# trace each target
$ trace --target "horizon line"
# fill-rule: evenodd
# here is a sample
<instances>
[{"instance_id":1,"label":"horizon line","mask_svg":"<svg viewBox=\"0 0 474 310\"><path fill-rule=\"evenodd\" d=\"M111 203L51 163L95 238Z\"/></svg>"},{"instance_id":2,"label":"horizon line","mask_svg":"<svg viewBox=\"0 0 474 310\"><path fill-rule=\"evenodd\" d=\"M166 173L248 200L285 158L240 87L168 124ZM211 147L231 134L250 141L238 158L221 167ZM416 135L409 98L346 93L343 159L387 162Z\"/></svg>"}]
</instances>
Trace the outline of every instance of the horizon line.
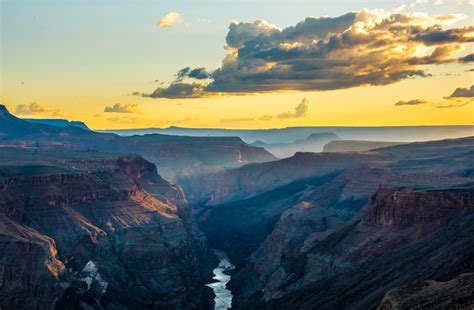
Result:
<instances>
[{"instance_id":1,"label":"horizon line","mask_svg":"<svg viewBox=\"0 0 474 310\"><path fill-rule=\"evenodd\" d=\"M165 127L153 127L131 128L107 129L97 129L91 128L92 130L97 131L120 131L143 130L163 130L174 129L197 130L232 130L251 131L274 130L294 129L313 128L402 128L425 127L474 127L474 124L450 124L448 125L389 125L385 126L375 125L344 125L322 126L295 126L260 128L236 128L214 127L190 127L174 126L176 125Z\"/></svg>"}]
</instances>

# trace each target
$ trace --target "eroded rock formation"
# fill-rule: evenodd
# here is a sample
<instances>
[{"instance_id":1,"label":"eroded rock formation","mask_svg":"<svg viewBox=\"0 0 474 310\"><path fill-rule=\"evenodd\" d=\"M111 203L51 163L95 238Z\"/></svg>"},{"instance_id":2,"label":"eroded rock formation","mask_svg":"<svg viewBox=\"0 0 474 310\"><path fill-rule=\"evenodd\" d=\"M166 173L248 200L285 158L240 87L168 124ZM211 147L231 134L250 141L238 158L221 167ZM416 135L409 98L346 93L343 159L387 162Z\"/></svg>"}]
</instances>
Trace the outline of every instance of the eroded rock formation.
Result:
<instances>
[{"instance_id":1,"label":"eroded rock formation","mask_svg":"<svg viewBox=\"0 0 474 310\"><path fill-rule=\"evenodd\" d=\"M180 308L190 309L202 305L203 300L207 250L203 236L197 229L181 189L166 182L157 173L154 165L136 156L118 157L111 155L104 156L90 152L63 154L59 152L42 152L16 150L20 166L15 170L15 165L3 171L0 183L1 252L0 257L0 305L3 309L73 307L82 304L95 307L160 308ZM48 173L48 167L63 168L63 173ZM22 155L28 159L22 160Z\"/></svg>"}]
</instances>

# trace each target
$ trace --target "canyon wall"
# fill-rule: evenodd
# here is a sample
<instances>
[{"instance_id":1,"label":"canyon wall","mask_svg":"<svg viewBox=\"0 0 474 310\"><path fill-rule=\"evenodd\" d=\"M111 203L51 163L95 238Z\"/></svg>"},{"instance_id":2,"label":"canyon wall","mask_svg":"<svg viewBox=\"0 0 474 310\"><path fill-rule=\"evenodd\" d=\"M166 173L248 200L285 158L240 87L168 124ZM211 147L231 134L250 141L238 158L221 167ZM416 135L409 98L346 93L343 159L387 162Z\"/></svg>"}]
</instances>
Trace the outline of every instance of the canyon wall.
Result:
<instances>
[{"instance_id":1,"label":"canyon wall","mask_svg":"<svg viewBox=\"0 0 474 310\"><path fill-rule=\"evenodd\" d=\"M156 172L156 167L137 156L92 160L93 152L79 160L54 161L54 165L69 169L69 173L39 175L32 173L4 175L0 182L1 243L0 266L0 305L2 309L35 308L39 309L66 308L85 305L97 308L104 307L191 309L202 306L205 294L204 279L210 270L208 263L209 256L203 235L198 231L181 189L166 182ZM41 154L43 162L49 154Z\"/></svg>"}]
</instances>

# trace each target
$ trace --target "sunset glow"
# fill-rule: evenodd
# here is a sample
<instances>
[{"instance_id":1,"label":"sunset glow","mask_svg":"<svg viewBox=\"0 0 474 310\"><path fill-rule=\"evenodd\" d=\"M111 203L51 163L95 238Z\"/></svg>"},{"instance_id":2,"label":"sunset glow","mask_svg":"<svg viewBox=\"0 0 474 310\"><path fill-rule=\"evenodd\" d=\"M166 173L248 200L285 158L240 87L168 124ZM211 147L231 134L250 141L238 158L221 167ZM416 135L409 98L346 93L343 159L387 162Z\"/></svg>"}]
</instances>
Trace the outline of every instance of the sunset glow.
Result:
<instances>
[{"instance_id":1,"label":"sunset glow","mask_svg":"<svg viewBox=\"0 0 474 310\"><path fill-rule=\"evenodd\" d=\"M435 5L429 1L412 4L401 0L379 3L359 1L350 2L336 1L341 4L328 7L321 1L298 1L283 15L277 8L267 11L268 1L236 3L229 0L218 6L209 0L196 4L183 4L172 1L118 1L106 10L94 10L99 4L94 1L14 1L4 0L2 4L2 66L0 100L20 117L81 119L92 128L103 129L181 126L185 127L276 128L291 126L378 126L472 124L474 111L471 97L446 99L458 88L469 88L473 83L472 62L459 60L473 54L473 8L468 1L449 1ZM311 112L299 117L272 117L295 109L303 98L307 98ZM396 102L416 99L426 104L397 106ZM324 32L310 33L313 24ZM257 34L261 41L250 50ZM284 6L277 2L271 6Z\"/></svg>"}]
</instances>

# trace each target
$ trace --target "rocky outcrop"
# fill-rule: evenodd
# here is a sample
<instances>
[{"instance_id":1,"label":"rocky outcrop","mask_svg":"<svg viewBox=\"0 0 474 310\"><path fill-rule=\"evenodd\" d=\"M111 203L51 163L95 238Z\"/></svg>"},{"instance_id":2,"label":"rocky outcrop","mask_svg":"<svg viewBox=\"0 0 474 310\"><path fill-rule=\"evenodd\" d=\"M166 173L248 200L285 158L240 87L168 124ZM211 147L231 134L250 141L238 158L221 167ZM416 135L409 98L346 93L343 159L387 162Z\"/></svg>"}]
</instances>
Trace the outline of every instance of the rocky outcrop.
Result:
<instances>
[{"instance_id":1,"label":"rocky outcrop","mask_svg":"<svg viewBox=\"0 0 474 310\"><path fill-rule=\"evenodd\" d=\"M136 156L120 157L91 152L68 153L61 156L61 152L45 152L41 154L25 154L32 157L40 158L42 164L60 167L69 172L47 174L26 173L24 164L20 171L4 170L0 186L1 247L5 250L0 253L1 271L0 304L3 309L19 309L36 308L40 309L67 308L84 305L96 308L177 308L190 309L202 306L205 292L206 260L208 255L203 236L197 229L181 189L166 182L157 173L154 165ZM18 158L29 151L16 150ZM22 262L32 268L26 269L21 267ZM34 160L29 166L34 170Z\"/></svg>"},{"instance_id":2,"label":"rocky outcrop","mask_svg":"<svg viewBox=\"0 0 474 310\"><path fill-rule=\"evenodd\" d=\"M474 274L471 273L467 274L463 274L449 281L443 282L434 281L430 280L417 282L405 285L399 288L390 290L385 296L378 308L380 310L426 309L455 309L466 310L474 308Z\"/></svg>"},{"instance_id":3,"label":"rocky outcrop","mask_svg":"<svg viewBox=\"0 0 474 310\"><path fill-rule=\"evenodd\" d=\"M382 179L386 177L389 171L379 168L360 167L353 169L349 169L334 178L307 190L298 202L283 212L273 231L256 251L252 253L244 269L235 275L231 284L238 296L243 299L262 292L264 300L276 298L285 294L286 287L290 282L292 292L311 280L295 272L295 265L303 262L302 256L312 244L333 232L358 213L362 206L367 202L369 197L376 191Z\"/></svg>"},{"instance_id":4,"label":"rocky outcrop","mask_svg":"<svg viewBox=\"0 0 474 310\"><path fill-rule=\"evenodd\" d=\"M246 309L352 309L374 309L380 305L386 293L392 289L417 281L431 280L446 282L461 274L474 272L474 239L472 235L474 231L474 215L471 211L457 215L450 223L435 232L417 240L385 252L355 269L318 280L294 292L264 304L255 299L250 301Z\"/></svg>"},{"instance_id":5,"label":"rocky outcrop","mask_svg":"<svg viewBox=\"0 0 474 310\"><path fill-rule=\"evenodd\" d=\"M248 295L246 299L242 300L240 306L245 308L250 305L245 303L253 298L268 301L297 293L306 287L330 278L336 278L340 275L357 272L366 266L372 266L379 257L388 256L399 248L416 247L417 242L448 226L453 220L466 213L474 211L474 189L416 192L418 191L381 188L371 199L360 214L353 219L343 224L336 225L322 233L317 231L317 225L312 227L313 234L308 233L303 245L295 255L293 246L284 246L285 242L268 240L266 250L262 249L253 254L253 275L260 275L260 290L254 290L254 296ZM383 277L387 272L383 269L375 269L369 277ZM368 286L355 300L362 299L364 295L375 294ZM283 232L282 238L292 237L294 233ZM345 284L336 282L331 286L341 286L342 291ZM338 296L332 296L336 300L331 304L337 308ZM278 229L271 234L273 238L278 237ZM419 253L411 252L409 257L417 257ZM277 244L283 244L284 250L278 250ZM276 258L276 266L268 264ZM457 254L453 253L452 259L458 259ZM324 212L317 212L318 216L324 216ZM381 291L376 291L379 296ZM294 229L295 225L289 225Z\"/></svg>"},{"instance_id":6,"label":"rocky outcrop","mask_svg":"<svg viewBox=\"0 0 474 310\"><path fill-rule=\"evenodd\" d=\"M469 208L474 208L474 191L468 189L428 191L412 191L400 190L389 188L381 188L371 200L370 204L363 212L364 214L360 216L367 225L382 227L386 229L403 229L417 225L429 223L435 226L442 226L454 216Z\"/></svg>"},{"instance_id":7,"label":"rocky outcrop","mask_svg":"<svg viewBox=\"0 0 474 310\"><path fill-rule=\"evenodd\" d=\"M234 264L238 267L229 284L234 295L235 304L243 308L255 297L261 304L296 292L321 279L356 270L383 254L412 243L444 227L456 216L470 209L472 202L472 178L470 172L473 162L471 157L473 138L423 143L380 149L374 152L322 154L298 153L294 157L274 162L249 165L210 176L204 183L185 184L185 188L210 200L202 200L204 207L197 212L201 230L207 235L212 246L225 250Z\"/></svg>"},{"instance_id":8,"label":"rocky outcrop","mask_svg":"<svg viewBox=\"0 0 474 310\"><path fill-rule=\"evenodd\" d=\"M65 280L66 269L62 261L58 259L56 246L54 240L27 226L22 225L3 216L0 216L0 305L2 309L22 309L30 308L45 309L52 306L68 285Z\"/></svg>"},{"instance_id":9,"label":"rocky outcrop","mask_svg":"<svg viewBox=\"0 0 474 310\"><path fill-rule=\"evenodd\" d=\"M293 182L289 184L247 199L223 205L219 205L206 208L196 214L200 228L208 237L209 242L212 247L224 250L228 254L231 259L232 263L239 267L241 267L253 251L257 249L274 228L282 213L297 202L314 188L335 178L337 174L331 174L326 176L311 178Z\"/></svg>"}]
</instances>

